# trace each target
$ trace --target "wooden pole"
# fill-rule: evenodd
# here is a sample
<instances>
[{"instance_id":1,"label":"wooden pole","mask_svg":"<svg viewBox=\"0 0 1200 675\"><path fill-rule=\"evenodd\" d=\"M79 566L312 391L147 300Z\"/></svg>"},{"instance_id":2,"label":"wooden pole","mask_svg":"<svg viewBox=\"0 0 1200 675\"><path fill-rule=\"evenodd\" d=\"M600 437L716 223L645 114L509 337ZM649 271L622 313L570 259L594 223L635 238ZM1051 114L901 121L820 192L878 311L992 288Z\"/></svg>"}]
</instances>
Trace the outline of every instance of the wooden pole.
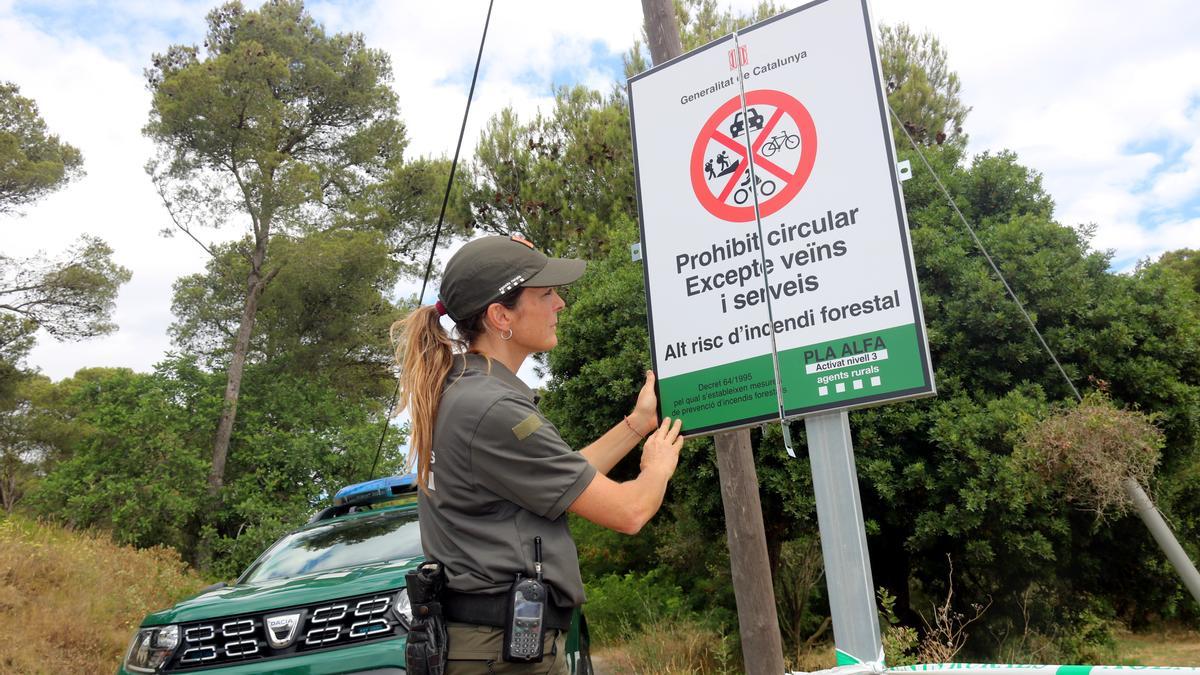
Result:
<instances>
[{"instance_id":1,"label":"wooden pole","mask_svg":"<svg viewBox=\"0 0 1200 675\"><path fill-rule=\"evenodd\" d=\"M737 606L745 672L753 675L764 674L777 675L784 672L782 643L768 558L764 525L749 431L744 429L715 435L720 485L724 510L733 584Z\"/></svg>"},{"instance_id":2,"label":"wooden pole","mask_svg":"<svg viewBox=\"0 0 1200 675\"><path fill-rule=\"evenodd\" d=\"M645 30L653 64L657 65L679 56L683 53L678 24L676 20L674 4L673 0L642 0Z\"/></svg>"},{"instance_id":3,"label":"wooden pole","mask_svg":"<svg viewBox=\"0 0 1200 675\"><path fill-rule=\"evenodd\" d=\"M751 675L778 675L784 672L782 646L767 550L763 518L749 429L715 434L720 487L724 510L733 584L736 601L745 672ZM642 0L646 33L653 63L661 64L682 54L682 46L672 0Z\"/></svg>"}]
</instances>

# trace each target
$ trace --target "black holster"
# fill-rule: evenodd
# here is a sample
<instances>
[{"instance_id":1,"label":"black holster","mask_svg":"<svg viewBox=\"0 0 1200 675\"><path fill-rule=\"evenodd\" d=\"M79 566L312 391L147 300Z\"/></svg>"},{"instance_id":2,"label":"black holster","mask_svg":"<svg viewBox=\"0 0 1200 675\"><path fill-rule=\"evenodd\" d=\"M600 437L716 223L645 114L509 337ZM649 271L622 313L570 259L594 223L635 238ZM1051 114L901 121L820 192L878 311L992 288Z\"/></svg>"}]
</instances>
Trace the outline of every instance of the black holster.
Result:
<instances>
[{"instance_id":1,"label":"black holster","mask_svg":"<svg viewBox=\"0 0 1200 675\"><path fill-rule=\"evenodd\" d=\"M441 597L446 585L446 578L443 566L435 561L428 561L406 576L408 594L412 605L413 619L408 635L406 649L406 667L409 675L444 675L448 656L448 638L445 618L442 610Z\"/></svg>"}]
</instances>

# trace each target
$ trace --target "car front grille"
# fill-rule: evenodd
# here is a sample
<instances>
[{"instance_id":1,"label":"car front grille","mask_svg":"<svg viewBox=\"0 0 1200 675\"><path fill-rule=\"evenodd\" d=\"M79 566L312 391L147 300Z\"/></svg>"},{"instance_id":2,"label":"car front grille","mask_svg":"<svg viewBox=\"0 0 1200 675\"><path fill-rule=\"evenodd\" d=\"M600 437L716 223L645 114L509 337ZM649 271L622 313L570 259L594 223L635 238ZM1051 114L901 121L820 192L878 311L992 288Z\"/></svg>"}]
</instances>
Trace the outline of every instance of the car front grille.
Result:
<instances>
[{"instance_id":1,"label":"car front grille","mask_svg":"<svg viewBox=\"0 0 1200 675\"><path fill-rule=\"evenodd\" d=\"M173 671L199 669L340 647L404 634L406 629L394 606L396 591L355 597L304 606L272 610L264 613L229 617L181 625L182 643L166 669Z\"/></svg>"}]
</instances>

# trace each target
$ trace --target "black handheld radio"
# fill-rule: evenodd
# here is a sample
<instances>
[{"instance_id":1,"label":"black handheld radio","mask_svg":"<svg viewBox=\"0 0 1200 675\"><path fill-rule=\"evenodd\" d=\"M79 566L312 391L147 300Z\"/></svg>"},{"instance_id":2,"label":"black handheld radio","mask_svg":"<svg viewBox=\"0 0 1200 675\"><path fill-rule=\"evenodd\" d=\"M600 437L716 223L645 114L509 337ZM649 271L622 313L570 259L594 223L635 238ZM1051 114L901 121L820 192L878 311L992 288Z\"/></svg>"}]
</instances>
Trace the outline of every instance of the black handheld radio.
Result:
<instances>
[{"instance_id":1,"label":"black handheld radio","mask_svg":"<svg viewBox=\"0 0 1200 675\"><path fill-rule=\"evenodd\" d=\"M510 593L504 639L503 657L506 662L541 662L543 655L544 617L546 603L548 599L547 589L542 580L542 564L541 537L534 537L535 552L534 559L535 578L524 578L518 573Z\"/></svg>"}]
</instances>

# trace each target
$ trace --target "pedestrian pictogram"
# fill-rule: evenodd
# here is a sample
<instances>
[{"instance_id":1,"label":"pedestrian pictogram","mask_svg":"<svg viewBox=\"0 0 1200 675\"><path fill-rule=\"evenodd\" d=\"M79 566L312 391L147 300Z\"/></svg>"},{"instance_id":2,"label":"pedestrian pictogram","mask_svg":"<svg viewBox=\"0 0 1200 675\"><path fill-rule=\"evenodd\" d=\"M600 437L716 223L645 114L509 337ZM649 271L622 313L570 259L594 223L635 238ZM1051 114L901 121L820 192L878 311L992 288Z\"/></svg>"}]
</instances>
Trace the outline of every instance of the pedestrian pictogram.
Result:
<instances>
[{"instance_id":1,"label":"pedestrian pictogram","mask_svg":"<svg viewBox=\"0 0 1200 675\"><path fill-rule=\"evenodd\" d=\"M694 145L689 169L693 190L703 207L716 217L729 222L747 222L754 219L754 191L757 195L761 215L767 216L781 209L798 194L811 174L816 159L817 137L814 123L807 109L794 97L777 90L756 90L745 93L746 108L743 112L741 96L734 96L716 110L702 128ZM747 150L747 137L754 155L755 178L752 182Z\"/></svg>"}]
</instances>

